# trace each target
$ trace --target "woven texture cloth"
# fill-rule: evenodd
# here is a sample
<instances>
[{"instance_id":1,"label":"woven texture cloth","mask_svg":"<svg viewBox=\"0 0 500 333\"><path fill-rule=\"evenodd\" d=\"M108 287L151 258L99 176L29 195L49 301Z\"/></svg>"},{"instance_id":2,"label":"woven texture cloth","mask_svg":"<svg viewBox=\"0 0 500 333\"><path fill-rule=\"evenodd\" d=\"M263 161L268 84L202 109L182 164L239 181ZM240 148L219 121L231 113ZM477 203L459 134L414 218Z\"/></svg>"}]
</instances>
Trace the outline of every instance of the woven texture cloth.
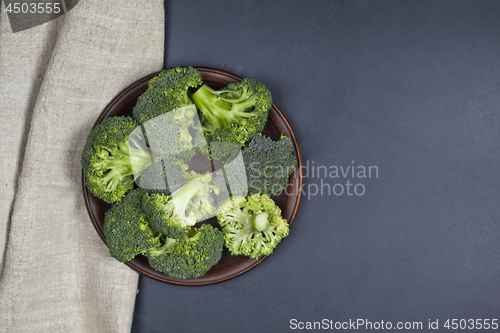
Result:
<instances>
[{"instance_id":1,"label":"woven texture cloth","mask_svg":"<svg viewBox=\"0 0 500 333\"><path fill-rule=\"evenodd\" d=\"M80 156L87 136L99 114L114 97L133 82L162 68L164 51L164 13L163 0L80 0L79 4L65 15L53 21L15 34L11 31L5 9L2 4L0 39L0 264L0 332L130 332L137 285L138 274L112 258L91 224L82 196Z\"/></svg>"}]
</instances>

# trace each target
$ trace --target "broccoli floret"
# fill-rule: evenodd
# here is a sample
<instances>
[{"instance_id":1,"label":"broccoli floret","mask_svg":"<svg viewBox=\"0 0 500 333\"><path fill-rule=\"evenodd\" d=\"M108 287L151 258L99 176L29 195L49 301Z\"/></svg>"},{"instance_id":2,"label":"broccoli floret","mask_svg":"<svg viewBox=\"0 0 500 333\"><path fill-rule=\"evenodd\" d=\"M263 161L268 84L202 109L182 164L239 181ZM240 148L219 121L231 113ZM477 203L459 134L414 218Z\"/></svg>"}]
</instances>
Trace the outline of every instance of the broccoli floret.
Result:
<instances>
[{"instance_id":1,"label":"broccoli floret","mask_svg":"<svg viewBox=\"0 0 500 333\"><path fill-rule=\"evenodd\" d=\"M213 266L217 264L221 258L224 241L224 237L220 231L207 224L203 224L200 228L191 228L182 238L176 239L163 237L161 246L151 249L146 255L152 268L169 276L175 278L183 279L201 277Z\"/></svg>"},{"instance_id":2,"label":"broccoli floret","mask_svg":"<svg viewBox=\"0 0 500 333\"><path fill-rule=\"evenodd\" d=\"M256 194L246 198L238 196L231 197L225 204L220 207L220 211L217 218L224 234L225 245L233 255L242 255L257 259L261 256L266 255L270 255L281 240L289 234L289 228L286 219L282 218L280 209L269 196Z\"/></svg>"},{"instance_id":3,"label":"broccoli floret","mask_svg":"<svg viewBox=\"0 0 500 333\"><path fill-rule=\"evenodd\" d=\"M176 68L165 70L155 77L150 80L148 84L148 88L139 98L133 112L133 116L141 124L162 114L188 105L193 103L188 94L189 87L198 87L203 83L200 72L192 67L176 67Z\"/></svg>"},{"instance_id":4,"label":"broccoli floret","mask_svg":"<svg viewBox=\"0 0 500 333\"><path fill-rule=\"evenodd\" d=\"M129 135L139 126L133 118L124 116L116 117L107 118L94 129L88 135L86 144L82 152L81 163L86 179L86 185L90 192L95 196L109 203L119 201L134 185L134 172L138 174L148 165L153 162L155 157L143 147L142 143L137 141ZM132 168L131 158L133 160L134 166L134 170ZM129 145L129 136L130 140L131 145Z\"/></svg>"},{"instance_id":5,"label":"broccoli floret","mask_svg":"<svg viewBox=\"0 0 500 333\"><path fill-rule=\"evenodd\" d=\"M163 162L165 162L161 159L157 158L153 163L146 168L136 180L136 183L140 188L149 193L161 193L166 195L170 194L170 190L165 173Z\"/></svg>"},{"instance_id":6,"label":"broccoli floret","mask_svg":"<svg viewBox=\"0 0 500 333\"><path fill-rule=\"evenodd\" d=\"M228 195L233 195L246 196L248 192L248 188L244 160L243 162L242 152L238 144L223 142L211 142L210 151L212 159L211 162L213 166L214 170L223 171L225 185L219 187L227 189Z\"/></svg>"},{"instance_id":7,"label":"broccoli floret","mask_svg":"<svg viewBox=\"0 0 500 333\"><path fill-rule=\"evenodd\" d=\"M268 111L272 103L272 97L270 92L265 85L252 79L245 78L241 82L229 84L224 88L220 90L215 90L206 85L201 86L192 96L193 100L201 113L201 120L203 129L209 141L230 142L235 143L242 147L257 133L261 133L267 120Z\"/></svg>"},{"instance_id":8,"label":"broccoli floret","mask_svg":"<svg viewBox=\"0 0 500 333\"><path fill-rule=\"evenodd\" d=\"M215 209L210 192L212 188L211 182L212 178L210 172L205 175L188 180L185 184L176 190L170 195L166 195L158 193L154 194L145 194L142 205L148 220L154 229L171 238L179 238L185 235L196 222L215 215Z\"/></svg>"},{"instance_id":9,"label":"broccoli floret","mask_svg":"<svg viewBox=\"0 0 500 333\"><path fill-rule=\"evenodd\" d=\"M133 189L120 201L116 203L105 213L104 230L104 234L111 256L122 262L129 261L139 254L145 254L152 248L160 245L159 236L157 232L151 228L141 207L142 195L141 189Z\"/></svg>"},{"instance_id":10,"label":"broccoli floret","mask_svg":"<svg viewBox=\"0 0 500 333\"><path fill-rule=\"evenodd\" d=\"M249 195L256 194L266 194L270 196L274 196L282 191L288 183L289 177L294 171L297 163L296 158L292 155L293 149L293 144L290 138L283 136L278 141L274 141L269 138L259 135L254 138L248 146L242 150L243 159L246 169L247 182Z\"/></svg>"},{"instance_id":11,"label":"broccoli floret","mask_svg":"<svg viewBox=\"0 0 500 333\"><path fill-rule=\"evenodd\" d=\"M147 139L152 150L155 154L171 161L175 160L178 165L184 164L192 159L197 153L208 154L208 149L198 116L195 104L193 104L162 114L144 123L143 126Z\"/></svg>"}]
</instances>

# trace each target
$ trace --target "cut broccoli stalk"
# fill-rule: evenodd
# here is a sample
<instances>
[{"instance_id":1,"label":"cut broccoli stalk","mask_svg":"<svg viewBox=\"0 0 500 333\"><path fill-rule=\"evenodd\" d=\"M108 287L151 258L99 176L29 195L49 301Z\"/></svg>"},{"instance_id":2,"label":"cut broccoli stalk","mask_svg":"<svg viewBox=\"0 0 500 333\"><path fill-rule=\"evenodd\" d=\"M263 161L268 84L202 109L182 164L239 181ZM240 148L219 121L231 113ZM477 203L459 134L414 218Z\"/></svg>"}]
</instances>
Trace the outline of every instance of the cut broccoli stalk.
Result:
<instances>
[{"instance_id":1,"label":"cut broccoli stalk","mask_svg":"<svg viewBox=\"0 0 500 333\"><path fill-rule=\"evenodd\" d=\"M208 86L203 84L191 97L201 112L203 117L204 117L209 121L204 124L203 128L205 132L212 133L218 128L226 127L230 124L244 124L246 119L255 115L255 112L247 112L247 110L255 105L256 101L255 97L250 93L248 89L239 88L240 97L233 99L221 96L225 93L234 92L227 90L216 91Z\"/></svg>"},{"instance_id":2,"label":"cut broccoli stalk","mask_svg":"<svg viewBox=\"0 0 500 333\"><path fill-rule=\"evenodd\" d=\"M267 228L268 224L268 214L264 212L253 216L255 217L254 218L253 222L256 229L256 230L261 231L262 231Z\"/></svg>"},{"instance_id":3,"label":"cut broccoli stalk","mask_svg":"<svg viewBox=\"0 0 500 333\"><path fill-rule=\"evenodd\" d=\"M176 190L170 195L158 194L145 194L142 205L149 221L153 228L171 238L180 238L197 222L208 216L213 216L215 209L211 202L212 198L209 192L209 187L207 182L211 182L211 175L209 174L196 179L191 180Z\"/></svg>"},{"instance_id":4,"label":"cut broccoli stalk","mask_svg":"<svg viewBox=\"0 0 500 333\"><path fill-rule=\"evenodd\" d=\"M262 212L254 214L248 212L248 209L244 208L244 210L236 209L227 213L226 219L227 221L236 222L241 224L247 226L247 230L245 230L249 232L262 231L268 226L268 215L266 212Z\"/></svg>"},{"instance_id":5,"label":"cut broccoli stalk","mask_svg":"<svg viewBox=\"0 0 500 333\"><path fill-rule=\"evenodd\" d=\"M172 199L167 206L174 209L171 210L174 215L179 217L184 216L188 213L188 206L191 202L195 203L201 197L205 194L206 186L199 181L192 181L187 183L172 193Z\"/></svg>"},{"instance_id":6,"label":"cut broccoli stalk","mask_svg":"<svg viewBox=\"0 0 500 333\"><path fill-rule=\"evenodd\" d=\"M119 201L134 185L134 174L140 173L150 164L154 161L155 157L143 147L131 133L139 126L131 117L112 117L105 120L92 130L87 139L87 142L82 152L81 164L86 178L87 187L93 195L109 203L113 203ZM129 137L130 142L133 146L129 148Z\"/></svg>"}]
</instances>

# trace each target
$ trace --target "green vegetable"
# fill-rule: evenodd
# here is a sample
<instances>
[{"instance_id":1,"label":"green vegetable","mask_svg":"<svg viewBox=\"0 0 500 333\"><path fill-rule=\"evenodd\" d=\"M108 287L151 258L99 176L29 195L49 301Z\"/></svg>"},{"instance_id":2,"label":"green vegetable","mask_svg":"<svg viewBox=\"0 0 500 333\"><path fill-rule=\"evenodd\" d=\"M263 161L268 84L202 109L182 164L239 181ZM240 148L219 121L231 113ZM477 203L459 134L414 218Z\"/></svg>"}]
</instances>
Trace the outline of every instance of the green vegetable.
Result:
<instances>
[{"instance_id":1,"label":"green vegetable","mask_svg":"<svg viewBox=\"0 0 500 333\"><path fill-rule=\"evenodd\" d=\"M151 228L141 207L142 196L143 194L140 189L133 189L120 201L116 203L105 213L104 234L111 256L122 262L132 260L137 254L145 254L152 248L160 245L159 236L157 232Z\"/></svg>"},{"instance_id":2,"label":"green vegetable","mask_svg":"<svg viewBox=\"0 0 500 333\"><path fill-rule=\"evenodd\" d=\"M111 256L122 262L129 261L141 253L147 257L152 268L174 278L183 279L203 276L220 260L224 244L232 255L243 255L255 259L272 253L281 240L289 234L289 226L275 202L270 198L283 190L296 166L292 141L283 135L277 142L261 135L272 104L272 96L264 84L248 78L216 91L203 83L200 72L192 67L178 67L163 71L149 82L148 89L139 98L133 112L133 117L120 116L106 119L89 134L81 159L87 187L92 194L113 206L105 213L104 234ZM196 223L216 215L221 231L206 223L197 228ZM199 170L207 164L210 170L201 175L189 169ZM227 186L232 197L227 198ZM201 158L192 158L199 153ZM136 183L141 189L133 188Z\"/></svg>"},{"instance_id":3,"label":"green vegetable","mask_svg":"<svg viewBox=\"0 0 500 333\"><path fill-rule=\"evenodd\" d=\"M256 194L246 197L234 196L229 199L225 204L221 206L217 218L224 235L225 245L233 255L242 255L257 259L261 256L266 255L270 255L283 238L289 234L289 227L286 220L282 218L280 209L269 196Z\"/></svg>"},{"instance_id":4,"label":"green vegetable","mask_svg":"<svg viewBox=\"0 0 500 333\"><path fill-rule=\"evenodd\" d=\"M192 98L201 114L201 118L202 126L208 142L213 141L237 143L241 148L258 133L261 133L267 120L268 111L272 103L272 98L271 94L265 85L252 79L245 78L242 82L233 83L220 90L215 90L206 85L199 88L192 96Z\"/></svg>"},{"instance_id":5,"label":"green vegetable","mask_svg":"<svg viewBox=\"0 0 500 333\"><path fill-rule=\"evenodd\" d=\"M296 158L292 155L293 149L293 144L290 138L283 136L278 141L274 141L269 138L262 136L256 136L249 145L249 146L243 149L242 154L246 169L246 173L249 195L256 194L266 194L270 196L276 195L282 191L288 183L289 177L294 171L297 163Z\"/></svg>"},{"instance_id":6,"label":"green vegetable","mask_svg":"<svg viewBox=\"0 0 500 333\"><path fill-rule=\"evenodd\" d=\"M155 157L139 142L132 138L132 148L128 142L130 134L139 126L133 118L123 116L107 118L101 123L88 135L86 144L82 152L81 163L86 179L86 185L90 192L95 196L109 203L118 202L134 185L134 173L139 174L150 164L154 161ZM131 164L132 159L134 163L134 171Z\"/></svg>"},{"instance_id":7,"label":"green vegetable","mask_svg":"<svg viewBox=\"0 0 500 333\"><path fill-rule=\"evenodd\" d=\"M133 115L141 125L147 121L167 112L189 105L193 103L188 94L189 87L197 87L203 84L200 72L192 67L177 67L172 69L162 71L159 75L151 79L148 84L148 89L139 98L133 111Z\"/></svg>"},{"instance_id":8,"label":"green vegetable","mask_svg":"<svg viewBox=\"0 0 500 333\"><path fill-rule=\"evenodd\" d=\"M191 228L182 238L176 239L163 237L161 246L153 248L146 254L149 260L151 267L157 271L162 272L171 277L182 279L199 277L205 275L210 268L218 263L221 257L224 241L222 233L208 224L204 224L199 228Z\"/></svg>"},{"instance_id":9,"label":"green vegetable","mask_svg":"<svg viewBox=\"0 0 500 333\"><path fill-rule=\"evenodd\" d=\"M191 174L192 179L188 180L183 186L174 191L171 195L157 194L145 194L142 204L143 209L152 227L168 237L173 238L179 238L186 234L196 222L215 215L215 207L213 204L211 193L213 186L209 184L213 178L210 173L197 177Z\"/></svg>"},{"instance_id":10,"label":"green vegetable","mask_svg":"<svg viewBox=\"0 0 500 333\"><path fill-rule=\"evenodd\" d=\"M149 193L161 193L166 195L170 194L170 189L168 185L163 163L164 161L158 157L152 164L145 168L141 175L136 179L136 184L145 191Z\"/></svg>"},{"instance_id":11,"label":"green vegetable","mask_svg":"<svg viewBox=\"0 0 500 333\"><path fill-rule=\"evenodd\" d=\"M167 160L172 164L176 164L180 167L188 162L198 153L208 155L208 147L198 118L196 106L192 104L187 106L174 110L158 116L144 123L143 126L148 141L153 153Z\"/></svg>"}]
</instances>

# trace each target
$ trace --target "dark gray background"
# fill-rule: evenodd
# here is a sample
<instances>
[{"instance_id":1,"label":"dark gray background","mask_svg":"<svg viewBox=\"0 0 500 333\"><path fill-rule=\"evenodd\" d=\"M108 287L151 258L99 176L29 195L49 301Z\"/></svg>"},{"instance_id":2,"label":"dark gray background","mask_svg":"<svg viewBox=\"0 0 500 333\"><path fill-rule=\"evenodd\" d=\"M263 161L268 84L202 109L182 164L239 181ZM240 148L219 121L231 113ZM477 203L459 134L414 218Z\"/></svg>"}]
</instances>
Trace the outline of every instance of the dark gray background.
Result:
<instances>
[{"instance_id":1,"label":"dark gray background","mask_svg":"<svg viewBox=\"0 0 500 333\"><path fill-rule=\"evenodd\" d=\"M232 1L166 1L166 35L165 68L187 65L212 67L259 80L266 84L295 131L305 161L326 166L373 165L379 168L379 178L350 180L364 184L367 192L362 196L319 195L303 199L289 236L266 261L242 276L214 285L199 287L175 286L141 276L132 332L284 332L290 330L290 318L302 321L365 319L372 321L423 321L440 319L441 330L445 319L500 319L500 190L499 186L500 108L500 2L496 1ZM307 178L306 187L320 184L320 178ZM323 179L330 184L345 183L346 179Z\"/></svg>"}]
</instances>

